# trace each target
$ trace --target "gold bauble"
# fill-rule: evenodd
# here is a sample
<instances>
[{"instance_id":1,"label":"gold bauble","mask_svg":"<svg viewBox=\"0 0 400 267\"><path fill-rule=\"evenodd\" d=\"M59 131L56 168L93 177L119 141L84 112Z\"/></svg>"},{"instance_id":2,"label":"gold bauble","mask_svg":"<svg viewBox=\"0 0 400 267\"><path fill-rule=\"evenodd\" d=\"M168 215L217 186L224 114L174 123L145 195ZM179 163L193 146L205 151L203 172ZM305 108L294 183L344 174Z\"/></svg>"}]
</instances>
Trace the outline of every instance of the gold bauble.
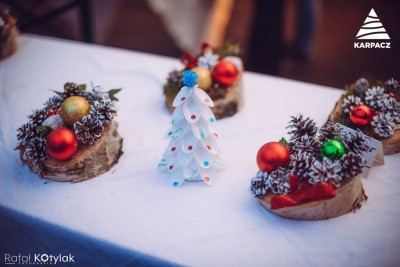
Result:
<instances>
[{"instance_id":1,"label":"gold bauble","mask_svg":"<svg viewBox=\"0 0 400 267\"><path fill-rule=\"evenodd\" d=\"M208 90L211 87L212 83L212 76L211 72L208 68L202 67L196 67L191 70L196 73L198 77L197 80L198 87L204 90Z\"/></svg>"},{"instance_id":2,"label":"gold bauble","mask_svg":"<svg viewBox=\"0 0 400 267\"><path fill-rule=\"evenodd\" d=\"M91 107L87 100L80 96L72 96L64 100L60 109L60 115L63 120L67 125L71 126L77 121L79 121L90 112Z\"/></svg>"}]
</instances>

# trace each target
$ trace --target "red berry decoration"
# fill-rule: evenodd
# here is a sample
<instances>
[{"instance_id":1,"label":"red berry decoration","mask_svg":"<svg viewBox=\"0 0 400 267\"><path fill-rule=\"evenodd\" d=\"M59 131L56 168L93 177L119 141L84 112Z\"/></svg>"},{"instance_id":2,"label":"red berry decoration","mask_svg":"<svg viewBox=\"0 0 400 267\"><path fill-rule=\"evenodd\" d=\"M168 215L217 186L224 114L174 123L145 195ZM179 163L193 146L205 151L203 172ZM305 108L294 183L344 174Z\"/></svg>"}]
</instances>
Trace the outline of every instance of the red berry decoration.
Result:
<instances>
[{"instance_id":1,"label":"red berry decoration","mask_svg":"<svg viewBox=\"0 0 400 267\"><path fill-rule=\"evenodd\" d=\"M355 125L359 125L362 126L367 124L371 121L372 117L372 113L370 107L366 106L368 105L358 105L353 108L350 113L350 119Z\"/></svg>"},{"instance_id":2,"label":"red berry decoration","mask_svg":"<svg viewBox=\"0 0 400 267\"><path fill-rule=\"evenodd\" d=\"M238 75L238 71L235 65L229 61L225 60L220 60L214 67L212 74L213 78L219 83L225 86L229 86L233 84L236 79Z\"/></svg>"},{"instance_id":3,"label":"red berry decoration","mask_svg":"<svg viewBox=\"0 0 400 267\"><path fill-rule=\"evenodd\" d=\"M263 145L259 150L257 154L257 164L260 170L264 172L266 171L270 172L275 170L280 167L284 167L288 165L290 160L290 154L288 148L282 144L278 142L270 142Z\"/></svg>"},{"instance_id":4,"label":"red berry decoration","mask_svg":"<svg viewBox=\"0 0 400 267\"><path fill-rule=\"evenodd\" d=\"M72 131L67 128L59 128L52 131L48 136L46 140L46 146L48 154L55 159L60 161L69 159L75 154L78 148L78 144L77 139L73 131Z\"/></svg>"}]
</instances>

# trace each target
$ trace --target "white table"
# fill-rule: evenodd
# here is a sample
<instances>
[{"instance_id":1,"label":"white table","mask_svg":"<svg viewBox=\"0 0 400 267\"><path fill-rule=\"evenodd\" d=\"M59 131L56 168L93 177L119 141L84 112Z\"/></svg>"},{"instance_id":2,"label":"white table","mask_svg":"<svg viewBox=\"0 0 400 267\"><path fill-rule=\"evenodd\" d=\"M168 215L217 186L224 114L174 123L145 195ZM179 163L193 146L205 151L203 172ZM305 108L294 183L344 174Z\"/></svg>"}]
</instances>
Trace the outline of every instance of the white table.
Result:
<instances>
[{"instance_id":1,"label":"white table","mask_svg":"<svg viewBox=\"0 0 400 267\"><path fill-rule=\"evenodd\" d=\"M196 266L400 266L398 251L400 244L400 185L399 172L400 154L385 157L386 164L372 169L368 178L363 181L369 200L355 213L324 221L293 221L278 217L263 210L249 193L249 181L257 172L255 157L260 146L269 141L275 141L286 135L286 127L290 116L300 112L315 119L320 126L324 122L342 91L336 89L251 73L244 73L245 106L236 116L217 121L216 127L220 133L219 144L228 169L219 174L217 184L211 188L203 183L185 183L181 188L174 188L168 182L168 177L157 173L157 165L168 142L162 138L169 125L170 115L164 107L162 87L168 72L179 65L178 60L159 56L25 34L20 39L20 47L17 53L0 64L0 207L26 215L33 221L49 223L77 234L77 245L81 233L116 246L180 264ZM112 171L89 181L75 184L47 182L30 173L27 167L21 165L17 152L13 150L16 145L16 129L26 121L31 109L40 107L52 93L49 89L61 90L66 81L102 85L105 89L123 87L118 104L119 110L120 133L124 138L123 155ZM24 234L25 238L35 240L34 236Z\"/></svg>"}]
</instances>

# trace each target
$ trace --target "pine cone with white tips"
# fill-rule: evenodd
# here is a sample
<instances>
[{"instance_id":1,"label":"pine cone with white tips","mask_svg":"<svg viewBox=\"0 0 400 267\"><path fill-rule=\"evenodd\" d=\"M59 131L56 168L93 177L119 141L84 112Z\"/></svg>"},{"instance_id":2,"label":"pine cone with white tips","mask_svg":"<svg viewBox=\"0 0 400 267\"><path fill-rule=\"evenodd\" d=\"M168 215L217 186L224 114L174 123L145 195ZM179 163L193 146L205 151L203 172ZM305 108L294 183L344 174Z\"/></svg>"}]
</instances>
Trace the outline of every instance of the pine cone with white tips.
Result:
<instances>
[{"instance_id":1,"label":"pine cone with white tips","mask_svg":"<svg viewBox=\"0 0 400 267\"><path fill-rule=\"evenodd\" d=\"M372 122L371 120L371 125L376 134L377 134L381 137L389 137L393 135L396 127L396 125L393 118L390 113L386 113L382 112L378 115L373 117Z\"/></svg>"},{"instance_id":2,"label":"pine cone with white tips","mask_svg":"<svg viewBox=\"0 0 400 267\"><path fill-rule=\"evenodd\" d=\"M333 161L326 157L324 157L322 161L322 162L317 160L314 162L309 173L309 183L312 184L316 184L326 182L333 184L336 188L340 186L340 183L342 179L341 172L341 167L338 162L339 161Z\"/></svg>"},{"instance_id":3,"label":"pine cone with white tips","mask_svg":"<svg viewBox=\"0 0 400 267\"><path fill-rule=\"evenodd\" d=\"M362 173L364 167L363 158L359 155L352 152L351 152L341 156L343 157L339 160L339 164L341 167L341 175L343 179L350 179L356 176L361 173Z\"/></svg>"},{"instance_id":4,"label":"pine cone with white tips","mask_svg":"<svg viewBox=\"0 0 400 267\"><path fill-rule=\"evenodd\" d=\"M292 129L287 133L292 136L290 137L290 141L295 142L299 141L303 135L307 135L311 138L314 138L317 132L316 124L313 119L307 118L304 119L302 114L298 114L297 116L291 116L291 119L287 128Z\"/></svg>"},{"instance_id":5,"label":"pine cone with white tips","mask_svg":"<svg viewBox=\"0 0 400 267\"><path fill-rule=\"evenodd\" d=\"M40 137L36 137L32 139L31 139L27 145L26 148L26 153L29 158L35 161L43 161L47 159L48 155L46 147L46 141L44 138Z\"/></svg>"},{"instance_id":6,"label":"pine cone with white tips","mask_svg":"<svg viewBox=\"0 0 400 267\"><path fill-rule=\"evenodd\" d=\"M362 104L361 98L353 95L350 95L343 99L342 107L343 111L343 112L347 114L350 113L353 108L358 105Z\"/></svg>"},{"instance_id":7,"label":"pine cone with white tips","mask_svg":"<svg viewBox=\"0 0 400 267\"><path fill-rule=\"evenodd\" d=\"M284 168L280 167L274 171L272 171L269 175L267 179L267 184L273 194L288 194L290 191L290 184L289 179L290 171Z\"/></svg>"}]
</instances>

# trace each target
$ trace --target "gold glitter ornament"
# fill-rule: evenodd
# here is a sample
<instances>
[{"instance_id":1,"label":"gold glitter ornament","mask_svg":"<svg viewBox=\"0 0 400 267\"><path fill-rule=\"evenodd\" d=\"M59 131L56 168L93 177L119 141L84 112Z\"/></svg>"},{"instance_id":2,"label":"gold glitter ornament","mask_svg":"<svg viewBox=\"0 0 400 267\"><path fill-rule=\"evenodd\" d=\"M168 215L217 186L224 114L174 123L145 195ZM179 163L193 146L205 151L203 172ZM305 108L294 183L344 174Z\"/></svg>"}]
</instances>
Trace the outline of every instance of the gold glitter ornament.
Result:
<instances>
[{"instance_id":1,"label":"gold glitter ornament","mask_svg":"<svg viewBox=\"0 0 400 267\"><path fill-rule=\"evenodd\" d=\"M76 121L80 121L85 116L89 114L91 107L87 100L80 96L71 96L66 99L62 104L60 110L60 115L63 120L67 125L72 126Z\"/></svg>"}]
</instances>

